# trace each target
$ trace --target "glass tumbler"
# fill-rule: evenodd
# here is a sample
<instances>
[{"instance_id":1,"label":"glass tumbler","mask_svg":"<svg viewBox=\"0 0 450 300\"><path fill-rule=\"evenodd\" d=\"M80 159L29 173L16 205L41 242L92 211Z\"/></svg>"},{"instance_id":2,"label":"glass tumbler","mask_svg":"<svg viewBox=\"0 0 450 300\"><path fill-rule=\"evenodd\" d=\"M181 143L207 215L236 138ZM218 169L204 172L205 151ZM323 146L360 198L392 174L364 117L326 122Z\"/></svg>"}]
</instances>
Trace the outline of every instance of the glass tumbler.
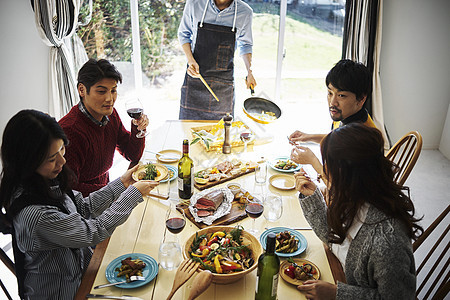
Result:
<instances>
[{"instance_id":1,"label":"glass tumbler","mask_svg":"<svg viewBox=\"0 0 450 300\"><path fill-rule=\"evenodd\" d=\"M267 176L267 164L265 159L263 158L265 157L261 157L260 161L258 162L256 167L255 170L255 182L259 184L262 184L266 182Z\"/></svg>"},{"instance_id":2,"label":"glass tumbler","mask_svg":"<svg viewBox=\"0 0 450 300\"><path fill-rule=\"evenodd\" d=\"M282 215L283 211L283 209L282 196L278 194L270 194L265 197L264 204L264 210L263 214L266 219L270 222L274 222L280 219Z\"/></svg>"}]
</instances>

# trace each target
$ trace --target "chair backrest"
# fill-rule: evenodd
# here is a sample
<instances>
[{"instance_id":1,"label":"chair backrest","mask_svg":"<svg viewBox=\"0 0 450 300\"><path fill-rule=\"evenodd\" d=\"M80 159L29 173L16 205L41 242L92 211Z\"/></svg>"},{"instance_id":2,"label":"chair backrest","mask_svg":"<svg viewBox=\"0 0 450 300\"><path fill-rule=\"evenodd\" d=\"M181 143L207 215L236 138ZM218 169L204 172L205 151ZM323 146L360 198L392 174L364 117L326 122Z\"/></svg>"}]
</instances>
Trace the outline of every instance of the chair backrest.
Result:
<instances>
[{"instance_id":1,"label":"chair backrest","mask_svg":"<svg viewBox=\"0 0 450 300\"><path fill-rule=\"evenodd\" d=\"M0 259L7 268L15 275L15 267L14 263L9 257L6 252L11 248L11 242L9 242L2 248L0 248ZM12 298L6 287L2 281L0 279L0 286L4 293L7 298L12 300ZM6 275L9 276L11 275Z\"/></svg>"},{"instance_id":2,"label":"chair backrest","mask_svg":"<svg viewBox=\"0 0 450 300\"><path fill-rule=\"evenodd\" d=\"M416 265L419 263L418 258L418 252L426 251L420 254L424 257L416 271L417 277L417 283L418 287L416 293L417 299L444 299L449 294L450 288L450 272L449 268L450 258L449 250L450 244L449 240L450 238L449 232L450 228L450 216L448 216L450 209L450 204L413 244L413 250L415 254ZM425 244L425 249L421 249L417 251L422 244Z\"/></svg>"},{"instance_id":3,"label":"chair backrest","mask_svg":"<svg viewBox=\"0 0 450 300\"><path fill-rule=\"evenodd\" d=\"M415 131L411 131L405 135L390 149L386 155L386 157L394 163L397 168L394 176L394 180L400 185L404 185L405 182L412 170L420 154L422 147L422 137L419 132Z\"/></svg>"},{"instance_id":4,"label":"chair backrest","mask_svg":"<svg viewBox=\"0 0 450 300\"><path fill-rule=\"evenodd\" d=\"M6 219L4 215L0 213L0 233L4 235L3 237L6 238L11 237L11 241L9 241L4 245L0 249L0 259L3 264L10 270L13 275L16 275L16 267L14 263L6 253L13 247L12 234L12 227L10 223L6 221ZM8 299L12 300L12 298L6 287L0 279L0 287L7 298ZM6 274L7 278L11 275L10 274Z\"/></svg>"}]
</instances>

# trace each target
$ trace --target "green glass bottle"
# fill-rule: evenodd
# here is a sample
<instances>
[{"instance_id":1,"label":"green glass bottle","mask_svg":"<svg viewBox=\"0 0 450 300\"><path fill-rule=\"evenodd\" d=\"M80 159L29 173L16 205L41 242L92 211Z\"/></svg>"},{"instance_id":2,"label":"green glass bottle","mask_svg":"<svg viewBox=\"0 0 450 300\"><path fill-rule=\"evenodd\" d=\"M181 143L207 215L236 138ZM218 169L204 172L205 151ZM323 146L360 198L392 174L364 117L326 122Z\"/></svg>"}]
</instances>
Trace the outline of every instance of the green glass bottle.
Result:
<instances>
[{"instance_id":1,"label":"green glass bottle","mask_svg":"<svg viewBox=\"0 0 450 300\"><path fill-rule=\"evenodd\" d=\"M266 252L260 255L258 260L257 279L256 285L255 300L276 300L277 296L277 292L279 275L280 259L275 253L275 249L276 235L273 233L269 233L267 237L266 246Z\"/></svg>"},{"instance_id":2,"label":"green glass bottle","mask_svg":"<svg viewBox=\"0 0 450 300\"><path fill-rule=\"evenodd\" d=\"M193 193L193 184L194 180L193 165L194 167L193 161L189 156L189 142L186 138L183 142L183 155L178 164L178 193L180 198L185 199L190 199Z\"/></svg>"}]
</instances>

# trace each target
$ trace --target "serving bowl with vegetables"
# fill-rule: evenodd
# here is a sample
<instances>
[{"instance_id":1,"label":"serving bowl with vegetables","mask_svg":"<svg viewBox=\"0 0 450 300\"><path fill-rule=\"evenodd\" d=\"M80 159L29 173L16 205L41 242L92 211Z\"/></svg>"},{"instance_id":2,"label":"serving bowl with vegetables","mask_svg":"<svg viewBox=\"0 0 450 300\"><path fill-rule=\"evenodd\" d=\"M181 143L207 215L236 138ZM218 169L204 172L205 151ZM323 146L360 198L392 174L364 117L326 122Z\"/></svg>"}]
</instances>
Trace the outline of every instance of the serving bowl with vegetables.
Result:
<instances>
[{"instance_id":1,"label":"serving bowl with vegetables","mask_svg":"<svg viewBox=\"0 0 450 300\"><path fill-rule=\"evenodd\" d=\"M234 282L243 277L257 267L257 261L263 250L260 243L254 236L247 232L240 226L212 226L200 230L191 236L186 242L184 246L184 256L200 263L199 269L208 270L212 272L212 282L220 284L226 284Z\"/></svg>"}]
</instances>

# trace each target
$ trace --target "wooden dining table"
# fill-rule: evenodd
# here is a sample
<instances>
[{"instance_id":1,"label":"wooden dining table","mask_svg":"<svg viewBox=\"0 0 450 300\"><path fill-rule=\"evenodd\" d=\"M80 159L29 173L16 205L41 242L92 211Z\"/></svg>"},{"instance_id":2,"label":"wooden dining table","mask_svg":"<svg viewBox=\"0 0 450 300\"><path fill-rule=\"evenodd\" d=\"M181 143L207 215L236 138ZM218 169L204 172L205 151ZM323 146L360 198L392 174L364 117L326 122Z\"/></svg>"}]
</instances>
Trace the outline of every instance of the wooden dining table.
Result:
<instances>
[{"instance_id":1,"label":"wooden dining table","mask_svg":"<svg viewBox=\"0 0 450 300\"><path fill-rule=\"evenodd\" d=\"M146 254L158 261L158 253L160 244L166 234L165 217L170 201L179 202L176 179L169 183L161 183L156 192L169 195L169 200L148 196L133 211L126 222L117 228L109 239L97 245L89 266L83 277L81 284L75 299L85 299L88 293L108 295L130 295L146 299L166 299L172 287L176 270L168 271L159 266L157 276L146 285L131 289L112 287L93 290L93 286L108 283L105 273L108 266L113 259L126 254L139 253ZM291 132L284 132L275 124L263 125L243 120L256 134L255 144L249 144L246 153L243 146L232 148L232 154L224 154L219 151L207 151L201 143L190 145L189 156L194 160L194 171L206 169L226 160L230 161L234 159L257 161L263 157L269 161L278 157L289 156L292 148L285 137ZM305 220L298 198L298 192L294 189L279 189L272 186L269 180L271 176L283 174L293 176L293 173L282 173L268 167L267 181L263 184L255 183L255 173L249 173L214 187L225 187L230 182L236 182L251 193L278 194L282 196L283 210L281 218L274 222L269 222L262 216L256 219L255 226L260 233L271 227L308 228L309 224ZM181 151L183 139L193 140L191 128L208 125L213 125L218 122L168 120L160 127L150 132L146 139L146 150L141 161L156 161L154 154L149 153L172 148ZM337 259L309 228L297 230L307 239L307 247L305 251L294 258L303 258L312 262L320 269L320 279L328 282L345 281L345 277ZM256 284L256 269L238 281L230 284L213 284L197 299L254 299ZM293 285L280 278L278 285L278 299L306 299ZM179 242L183 248L187 239L200 228L188 218L186 226L178 235ZM173 299L187 299L195 275L175 293ZM252 227L252 219L247 217L229 225L231 226L240 225L247 229ZM311 166L307 165L303 167L314 179L315 173ZM320 155L318 145L309 145L316 155ZM177 163L169 164L176 167ZM195 188L194 193L200 192Z\"/></svg>"}]
</instances>

